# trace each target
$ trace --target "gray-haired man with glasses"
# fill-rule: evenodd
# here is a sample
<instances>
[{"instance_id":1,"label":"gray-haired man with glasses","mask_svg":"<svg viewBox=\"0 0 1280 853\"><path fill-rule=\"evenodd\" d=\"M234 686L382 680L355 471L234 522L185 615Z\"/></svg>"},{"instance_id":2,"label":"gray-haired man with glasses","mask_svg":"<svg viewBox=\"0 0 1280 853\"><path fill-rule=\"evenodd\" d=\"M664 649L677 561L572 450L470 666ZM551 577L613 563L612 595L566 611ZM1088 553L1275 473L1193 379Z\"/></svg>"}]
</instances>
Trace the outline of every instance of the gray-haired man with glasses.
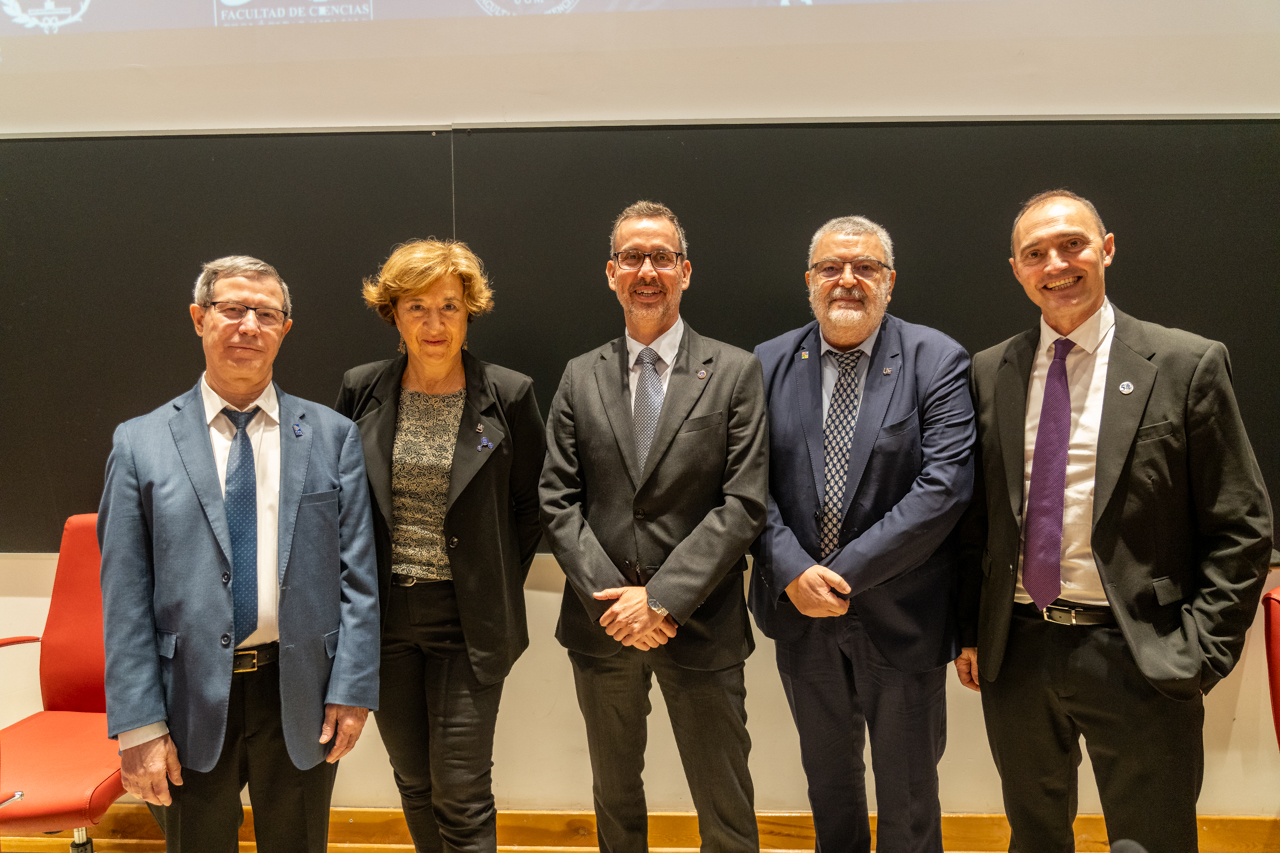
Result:
<instances>
[{"instance_id":1,"label":"gray-haired man with glasses","mask_svg":"<svg viewBox=\"0 0 1280 853\"><path fill-rule=\"evenodd\" d=\"M945 744L945 668L959 653L952 599L958 556L950 533L970 498L973 482L974 417L966 384L968 358L962 346L939 332L885 314L896 280L891 239L884 228L861 216L827 221L812 238L805 278L815 321L756 347L764 372L770 424L770 502L767 528L756 543L749 603L760 630L776 641L777 664L799 734L819 848L824 853L866 853L871 847L863 758L865 738L870 733L878 814L876 848L881 853L942 853L937 767Z\"/></svg>"},{"instance_id":2,"label":"gray-haired man with glasses","mask_svg":"<svg viewBox=\"0 0 1280 853\"><path fill-rule=\"evenodd\" d=\"M239 794L247 784L254 809L256 842L263 853L324 853L336 762L353 747L378 696L379 618L372 522L359 432L352 422L327 408L286 394L273 382L273 362L292 323L289 290L275 269L258 259L231 255L204 265L188 312L203 349L206 369L194 388L152 412L124 423L115 432L98 519L106 651L105 683L109 733L120 740L122 778L127 791L146 801L165 833L168 853L236 853L242 814Z\"/></svg>"},{"instance_id":3,"label":"gray-haired man with glasses","mask_svg":"<svg viewBox=\"0 0 1280 853\"><path fill-rule=\"evenodd\" d=\"M680 318L679 303L692 275L683 230L668 207L641 201L624 210L615 222L606 276L624 311L625 335L569 362L549 411L547 456L540 488L543 520L551 547L567 578L556 637L569 650L592 763L599 846L610 853L647 851L648 818L642 782L650 685L654 675L661 686L698 816L703 851L758 851L745 706L744 661L754 647L742 591L745 552L765 522L767 435L759 364L749 353L699 335Z\"/></svg>"}]
</instances>

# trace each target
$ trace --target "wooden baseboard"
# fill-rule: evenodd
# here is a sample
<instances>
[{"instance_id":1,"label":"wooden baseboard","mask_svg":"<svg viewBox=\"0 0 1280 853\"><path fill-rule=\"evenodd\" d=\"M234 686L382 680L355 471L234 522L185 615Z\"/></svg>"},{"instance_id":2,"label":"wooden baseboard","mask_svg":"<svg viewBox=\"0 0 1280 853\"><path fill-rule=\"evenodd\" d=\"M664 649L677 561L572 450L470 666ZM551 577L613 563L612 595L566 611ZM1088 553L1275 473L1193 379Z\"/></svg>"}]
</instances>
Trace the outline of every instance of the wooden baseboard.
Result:
<instances>
[{"instance_id":1,"label":"wooden baseboard","mask_svg":"<svg viewBox=\"0 0 1280 853\"><path fill-rule=\"evenodd\" d=\"M498 818L499 845L503 850L524 853L582 853L595 848L595 818L591 812L551 811L501 811ZM413 849L400 809L371 808L333 808L330 815L329 853L405 853ZM1201 853L1266 853L1280 850L1280 817L1202 816L1199 820ZM99 825L90 829L97 853L163 853L164 844L158 828L143 805L115 804ZM1008 849L1009 829L1003 814L950 814L943 817L944 848L948 851L999 851ZM813 851L815 842L810 813L759 813L761 851ZM698 850L697 817L691 813L654 813L649 816L651 853L685 853ZM11 853L68 853L71 832L55 834L0 835L0 848ZM1104 822L1100 815L1081 815L1076 822L1076 848L1079 853L1105 853L1108 849ZM244 824L240 833L240 853L254 853L252 809L246 808Z\"/></svg>"}]
</instances>

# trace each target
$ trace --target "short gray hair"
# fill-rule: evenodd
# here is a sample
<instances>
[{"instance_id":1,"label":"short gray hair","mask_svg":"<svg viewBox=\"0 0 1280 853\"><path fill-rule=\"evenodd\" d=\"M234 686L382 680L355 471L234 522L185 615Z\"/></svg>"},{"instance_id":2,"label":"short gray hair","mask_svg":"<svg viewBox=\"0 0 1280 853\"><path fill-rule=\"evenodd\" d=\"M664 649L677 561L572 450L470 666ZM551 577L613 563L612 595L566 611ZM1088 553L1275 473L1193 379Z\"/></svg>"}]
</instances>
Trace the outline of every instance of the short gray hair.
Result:
<instances>
[{"instance_id":1,"label":"short gray hair","mask_svg":"<svg viewBox=\"0 0 1280 853\"><path fill-rule=\"evenodd\" d=\"M641 218L666 219L672 224L677 234L681 248L681 253L688 261L688 242L684 231L673 211L662 203L645 200L640 200L626 207L615 220L610 237L610 254L615 251L617 233L622 223L627 220Z\"/></svg>"},{"instance_id":2,"label":"short gray hair","mask_svg":"<svg viewBox=\"0 0 1280 853\"><path fill-rule=\"evenodd\" d=\"M289 289L274 267L264 261L248 256L226 256L204 264L201 273L196 281L193 293L193 300L195 304L206 307L211 304L215 284L220 279L234 277L263 277L273 279L279 286L282 292L284 314L291 316L291 301Z\"/></svg>"},{"instance_id":3,"label":"short gray hair","mask_svg":"<svg viewBox=\"0 0 1280 853\"><path fill-rule=\"evenodd\" d=\"M887 265L891 268L895 267L892 241L887 231L880 225L862 216L847 216L831 219L818 229L811 241L806 266L812 263L814 253L818 244L823 237L833 233L850 236L868 234L876 236L881 243L886 256Z\"/></svg>"}]
</instances>

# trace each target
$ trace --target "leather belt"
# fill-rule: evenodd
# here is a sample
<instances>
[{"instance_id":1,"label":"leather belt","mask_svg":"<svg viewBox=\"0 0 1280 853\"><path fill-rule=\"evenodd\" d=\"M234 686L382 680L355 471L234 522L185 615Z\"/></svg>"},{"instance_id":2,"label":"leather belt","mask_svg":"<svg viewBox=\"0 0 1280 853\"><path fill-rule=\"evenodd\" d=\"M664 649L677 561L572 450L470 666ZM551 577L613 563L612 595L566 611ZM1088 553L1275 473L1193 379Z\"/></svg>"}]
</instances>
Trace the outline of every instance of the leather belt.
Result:
<instances>
[{"instance_id":1,"label":"leather belt","mask_svg":"<svg viewBox=\"0 0 1280 853\"><path fill-rule=\"evenodd\" d=\"M233 663L233 673L252 672L269 663L277 661L279 656L279 645L277 641L247 649L237 649L234 654Z\"/></svg>"},{"instance_id":2,"label":"leather belt","mask_svg":"<svg viewBox=\"0 0 1280 853\"><path fill-rule=\"evenodd\" d=\"M421 581L425 582L415 576L398 573L392 573L391 578L392 585L403 587L410 587Z\"/></svg>"},{"instance_id":3,"label":"leather belt","mask_svg":"<svg viewBox=\"0 0 1280 853\"><path fill-rule=\"evenodd\" d=\"M1014 607L1022 608L1024 615L1041 617L1046 621L1069 626L1104 626L1117 624L1110 607L1086 605L1059 600L1046 606L1042 614L1034 604L1019 604Z\"/></svg>"}]
</instances>

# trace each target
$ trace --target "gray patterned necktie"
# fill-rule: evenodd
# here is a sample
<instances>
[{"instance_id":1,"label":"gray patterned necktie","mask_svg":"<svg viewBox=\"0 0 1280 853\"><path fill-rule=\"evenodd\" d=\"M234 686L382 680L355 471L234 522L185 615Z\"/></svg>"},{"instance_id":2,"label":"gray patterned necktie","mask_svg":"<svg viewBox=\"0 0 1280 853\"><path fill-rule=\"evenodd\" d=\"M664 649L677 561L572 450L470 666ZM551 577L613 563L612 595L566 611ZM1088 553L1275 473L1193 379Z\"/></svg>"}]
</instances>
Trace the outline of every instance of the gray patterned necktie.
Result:
<instances>
[{"instance_id":1,"label":"gray patterned necktie","mask_svg":"<svg viewBox=\"0 0 1280 853\"><path fill-rule=\"evenodd\" d=\"M247 412L240 412L228 407L221 410L236 428L229 453L226 472L224 504L231 541L232 557L232 596L235 645L239 646L256 628L258 612L256 477L252 446L247 433L247 426L259 410L258 406Z\"/></svg>"},{"instance_id":2,"label":"gray patterned necktie","mask_svg":"<svg viewBox=\"0 0 1280 853\"><path fill-rule=\"evenodd\" d=\"M864 351L859 349L848 353L833 353L839 367L839 373L832 395L824 428L824 456L825 490L821 521L820 544L824 558L838 547L842 517L842 506L848 475L849 453L856 425L860 401L860 391L857 368Z\"/></svg>"},{"instance_id":3,"label":"gray patterned necktie","mask_svg":"<svg viewBox=\"0 0 1280 853\"><path fill-rule=\"evenodd\" d=\"M661 380L656 369L656 364L660 360L656 351L646 346L637 356L637 363L641 365L641 370L636 387L636 394L633 410L637 455L641 470L643 470L654 436L663 400L663 389Z\"/></svg>"}]
</instances>

